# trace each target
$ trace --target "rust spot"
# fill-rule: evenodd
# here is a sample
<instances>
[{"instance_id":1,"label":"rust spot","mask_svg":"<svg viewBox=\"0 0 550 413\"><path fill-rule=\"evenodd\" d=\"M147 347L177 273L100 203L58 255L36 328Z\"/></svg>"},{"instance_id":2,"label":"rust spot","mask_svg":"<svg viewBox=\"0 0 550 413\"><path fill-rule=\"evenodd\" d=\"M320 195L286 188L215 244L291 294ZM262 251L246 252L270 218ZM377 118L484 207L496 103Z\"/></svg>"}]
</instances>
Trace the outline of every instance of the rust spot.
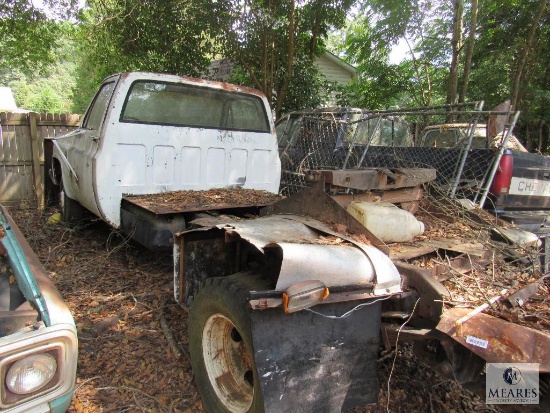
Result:
<instances>
[{"instance_id":1,"label":"rust spot","mask_svg":"<svg viewBox=\"0 0 550 413\"><path fill-rule=\"evenodd\" d=\"M463 323L459 332L456 327L456 322L469 313L472 309L464 308L452 308L444 312L436 329L446 334L488 362L495 363L515 362L520 363L539 363L539 372L550 372L550 335L546 333L522 326L482 313L477 314ZM466 342L468 335L488 342L487 348L480 347Z\"/></svg>"}]
</instances>

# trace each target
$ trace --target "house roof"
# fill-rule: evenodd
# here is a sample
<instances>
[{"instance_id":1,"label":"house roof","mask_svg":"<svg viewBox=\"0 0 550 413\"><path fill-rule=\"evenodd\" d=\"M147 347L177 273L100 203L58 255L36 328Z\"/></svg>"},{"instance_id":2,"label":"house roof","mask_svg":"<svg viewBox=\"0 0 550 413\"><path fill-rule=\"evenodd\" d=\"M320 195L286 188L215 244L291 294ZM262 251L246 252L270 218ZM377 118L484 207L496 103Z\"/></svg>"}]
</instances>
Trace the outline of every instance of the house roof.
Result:
<instances>
[{"instance_id":1,"label":"house roof","mask_svg":"<svg viewBox=\"0 0 550 413\"><path fill-rule=\"evenodd\" d=\"M226 79L230 77L232 72L232 64L230 60L226 58L216 59L211 61L209 69L209 74L217 79ZM318 64L322 59L326 59L340 70L347 73L350 77L354 77L358 70L353 66L345 62L337 56L326 50L325 53L316 59Z\"/></svg>"},{"instance_id":2,"label":"house roof","mask_svg":"<svg viewBox=\"0 0 550 413\"><path fill-rule=\"evenodd\" d=\"M348 72L352 76L353 76L357 73L357 69L353 66L345 62L337 56L332 53L328 51L325 51L324 56L326 58L333 63L339 66L344 70Z\"/></svg>"}]
</instances>

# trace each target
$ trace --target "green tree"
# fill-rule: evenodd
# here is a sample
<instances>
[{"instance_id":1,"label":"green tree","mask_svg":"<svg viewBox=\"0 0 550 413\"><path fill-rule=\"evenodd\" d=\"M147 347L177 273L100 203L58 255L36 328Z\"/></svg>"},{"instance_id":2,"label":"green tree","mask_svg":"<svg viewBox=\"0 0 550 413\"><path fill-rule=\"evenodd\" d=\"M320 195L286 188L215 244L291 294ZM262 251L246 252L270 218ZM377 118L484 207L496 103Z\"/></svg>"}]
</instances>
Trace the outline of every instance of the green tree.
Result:
<instances>
[{"instance_id":1,"label":"green tree","mask_svg":"<svg viewBox=\"0 0 550 413\"><path fill-rule=\"evenodd\" d=\"M86 98L75 97L76 105L81 108L101 79L111 73L132 70L143 70L205 77L210 60L217 56L232 60L235 75L233 79L262 90L268 97L277 114L299 105L312 105L316 99L312 96L321 88L322 81L314 72L314 59L324 48L323 40L331 29L343 24L347 12L354 0L339 0L331 1L317 0L298 2L294 0L241 0L221 1L195 0L140 1L118 0L88 0L89 9L80 15L81 62L78 78L78 88Z\"/></svg>"},{"instance_id":2,"label":"green tree","mask_svg":"<svg viewBox=\"0 0 550 413\"><path fill-rule=\"evenodd\" d=\"M427 30L422 23L426 18L424 9L411 7L411 3L407 3L400 7L401 2L387 2L372 1L364 3L363 10L347 25L341 47L344 51L346 60L357 67L359 72L358 81L347 90L349 104L372 109L396 106L424 106L439 102L441 98L441 88L434 90L433 83L440 85L445 67L437 63L442 59L429 53L419 47L435 40L426 36ZM410 50L400 63L389 62L391 47L403 40Z\"/></svg>"},{"instance_id":3,"label":"green tree","mask_svg":"<svg viewBox=\"0 0 550 413\"><path fill-rule=\"evenodd\" d=\"M47 85L39 90L37 94L32 94L27 97L27 102L25 106L30 109L37 112L44 113L55 113L64 112L63 102L57 93L48 85Z\"/></svg>"},{"instance_id":4,"label":"green tree","mask_svg":"<svg viewBox=\"0 0 550 413\"><path fill-rule=\"evenodd\" d=\"M67 19L75 13L77 0L45 0L43 9L35 6L32 0L3 0L0 4L0 60L0 75L10 71L19 70L27 74L32 74L42 69L56 60L55 51L59 45L59 40L63 31L63 26L57 23L62 19Z\"/></svg>"},{"instance_id":5,"label":"green tree","mask_svg":"<svg viewBox=\"0 0 550 413\"><path fill-rule=\"evenodd\" d=\"M46 65L43 61L41 70L33 71L24 70L20 68L7 68L0 75L0 84L10 87L14 95L17 105L22 108L40 112L59 113L71 112L72 100L72 87L74 83L74 72L75 66L74 53L75 47L74 42L71 38L72 26L66 22L55 22L59 27L60 37L56 40L58 47L51 52L57 57L53 63Z\"/></svg>"},{"instance_id":6,"label":"green tree","mask_svg":"<svg viewBox=\"0 0 550 413\"><path fill-rule=\"evenodd\" d=\"M213 51L213 42L208 36L209 26L212 16L209 6L210 2L205 0L191 0L187 1L175 0L158 1L152 0L137 1L117 0L88 0L86 9L82 11L79 17L78 38L80 49L78 53L80 62L77 74L77 87L75 97L75 108L83 111L101 80L112 73L137 70L159 72L193 76L204 75Z\"/></svg>"},{"instance_id":7,"label":"green tree","mask_svg":"<svg viewBox=\"0 0 550 413\"><path fill-rule=\"evenodd\" d=\"M342 0L328 1L316 0L299 2L294 0L270 0L266 1L250 0L246 1L235 0L223 2L216 2L211 12L218 17L212 35L220 46L220 54L247 73L248 85L261 90L265 93L272 104L277 117L284 111L301 108L294 105L308 106L296 98L301 96L313 99L322 81L314 76L315 82L306 82L313 71L315 57L324 51L324 42L330 30L341 27L344 23L346 14L353 4L354 0Z\"/></svg>"},{"instance_id":8,"label":"green tree","mask_svg":"<svg viewBox=\"0 0 550 413\"><path fill-rule=\"evenodd\" d=\"M507 99L512 101L516 110L522 111L519 123L516 127L516 134L531 149L548 151L550 118L548 94L550 83L548 68L550 64L550 33L548 4L546 0L528 1L484 0L480 5L478 18L479 24L476 45L472 60L471 84L468 95L471 99L486 100L486 106L491 107Z\"/></svg>"}]
</instances>

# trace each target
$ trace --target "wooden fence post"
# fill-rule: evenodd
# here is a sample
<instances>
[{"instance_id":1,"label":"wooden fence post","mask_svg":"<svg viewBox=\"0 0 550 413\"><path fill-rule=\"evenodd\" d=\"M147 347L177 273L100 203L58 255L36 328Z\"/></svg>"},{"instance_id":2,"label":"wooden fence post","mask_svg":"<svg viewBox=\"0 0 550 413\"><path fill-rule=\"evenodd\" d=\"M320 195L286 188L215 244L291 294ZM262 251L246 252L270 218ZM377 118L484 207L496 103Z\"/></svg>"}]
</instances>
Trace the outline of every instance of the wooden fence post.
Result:
<instances>
[{"instance_id":1,"label":"wooden fence post","mask_svg":"<svg viewBox=\"0 0 550 413\"><path fill-rule=\"evenodd\" d=\"M44 206L43 187L40 160L39 144L37 124L37 113L31 112L29 115L29 125L31 141L32 160L33 180L33 184L37 201L37 208L42 209Z\"/></svg>"}]
</instances>

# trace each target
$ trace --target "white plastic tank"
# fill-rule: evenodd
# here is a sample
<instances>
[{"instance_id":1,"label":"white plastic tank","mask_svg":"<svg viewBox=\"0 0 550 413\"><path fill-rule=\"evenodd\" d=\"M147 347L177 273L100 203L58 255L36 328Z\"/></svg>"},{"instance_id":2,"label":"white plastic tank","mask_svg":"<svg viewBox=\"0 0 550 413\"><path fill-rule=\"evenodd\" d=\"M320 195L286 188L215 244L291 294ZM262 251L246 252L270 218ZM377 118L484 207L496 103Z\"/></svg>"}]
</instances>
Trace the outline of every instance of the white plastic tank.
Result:
<instances>
[{"instance_id":1,"label":"white plastic tank","mask_svg":"<svg viewBox=\"0 0 550 413\"><path fill-rule=\"evenodd\" d=\"M424 224L416 219L414 215L390 203L382 202L373 202L353 201L347 206L347 211L370 231L381 240L385 242L404 242L412 240L415 236L420 235L424 232Z\"/></svg>"}]
</instances>

